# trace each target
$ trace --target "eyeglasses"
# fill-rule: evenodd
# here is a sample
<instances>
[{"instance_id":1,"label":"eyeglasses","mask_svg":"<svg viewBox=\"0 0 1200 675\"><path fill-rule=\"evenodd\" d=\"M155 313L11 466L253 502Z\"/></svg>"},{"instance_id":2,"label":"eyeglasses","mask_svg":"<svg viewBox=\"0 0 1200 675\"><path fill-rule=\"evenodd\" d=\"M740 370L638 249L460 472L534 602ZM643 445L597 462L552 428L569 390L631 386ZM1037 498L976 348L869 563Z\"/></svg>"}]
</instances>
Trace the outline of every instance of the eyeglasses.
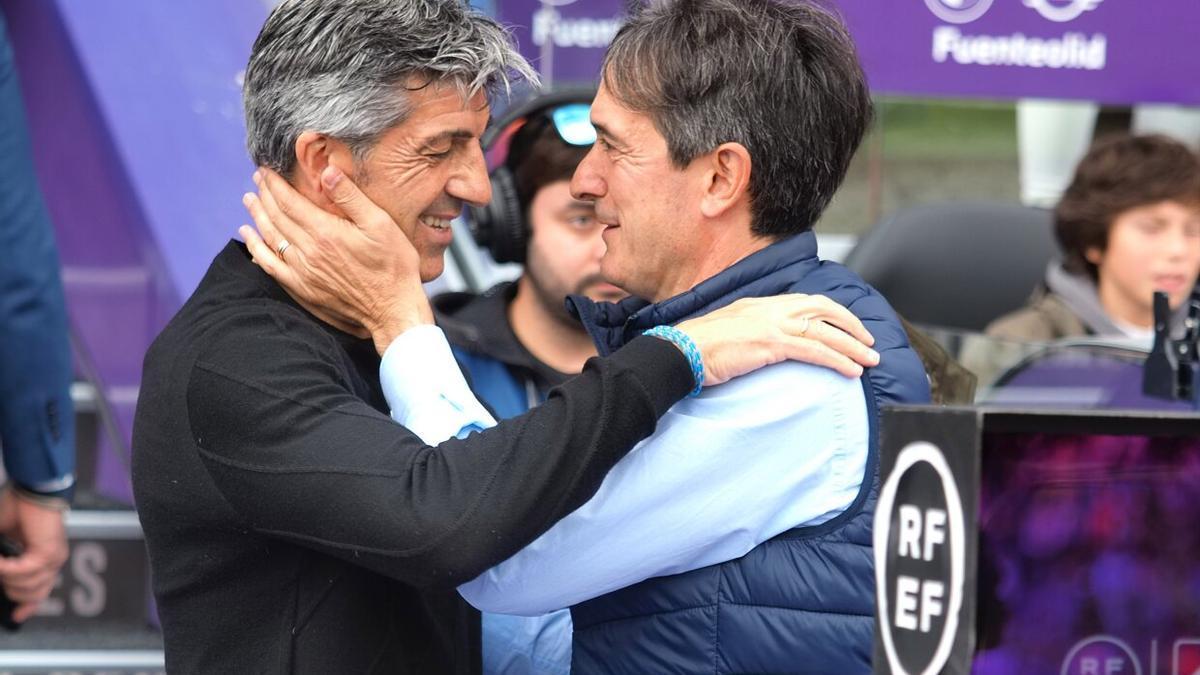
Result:
<instances>
[{"instance_id":1,"label":"eyeglasses","mask_svg":"<svg viewBox=\"0 0 1200 675\"><path fill-rule=\"evenodd\" d=\"M588 146L594 144L597 138L596 131L590 121L590 104L582 103L571 103L554 108L550 113L550 117L558 134L563 141L573 146Z\"/></svg>"}]
</instances>

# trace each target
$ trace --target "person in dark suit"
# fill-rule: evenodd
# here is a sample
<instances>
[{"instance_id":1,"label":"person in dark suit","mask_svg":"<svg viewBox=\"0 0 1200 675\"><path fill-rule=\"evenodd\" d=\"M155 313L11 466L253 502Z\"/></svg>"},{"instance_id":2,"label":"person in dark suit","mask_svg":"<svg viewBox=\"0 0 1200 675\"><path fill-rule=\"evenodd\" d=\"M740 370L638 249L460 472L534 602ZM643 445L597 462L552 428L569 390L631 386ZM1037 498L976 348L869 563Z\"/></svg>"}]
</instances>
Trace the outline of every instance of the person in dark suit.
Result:
<instances>
[{"instance_id":1,"label":"person in dark suit","mask_svg":"<svg viewBox=\"0 0 1200 675\"><path fill-rule=\"evenodd\" d=\"M28 619L51 591L68 554L64 518L74 487L74 423L70 387L72 373L64 295L59 272L59 262L49 217L34 174L26 122L18 86L16 68L3 16L0 12L0 249L6 258L0 266L0 440L8 482L0 497L0 532L22 548L17 557L0 559L0 586L16 605L12 616L18 623Z\"/></svg>"}]
</instances>

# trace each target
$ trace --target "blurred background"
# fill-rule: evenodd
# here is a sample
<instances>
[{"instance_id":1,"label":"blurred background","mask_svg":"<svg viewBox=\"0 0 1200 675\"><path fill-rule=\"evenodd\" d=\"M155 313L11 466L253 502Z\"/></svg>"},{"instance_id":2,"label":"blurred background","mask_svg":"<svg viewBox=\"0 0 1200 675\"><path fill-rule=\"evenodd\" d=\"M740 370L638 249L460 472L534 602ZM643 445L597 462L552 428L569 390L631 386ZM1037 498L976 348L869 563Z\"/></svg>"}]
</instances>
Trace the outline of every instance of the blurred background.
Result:
<instances>
[{"instance_id":1,"label":"blurred background","mask_svg":"<svg viewBox=\"0 0 1200 675\"><path fill-rule=\"evenodd\" d=\"M157 672L162 667L129 481L129 441L143 354L158 332L193 290L210 261L247 218L240 201L254 171L245 151L240 89L249 48L273 4L272 0L0 0L17 66L37 175L54 227L62 265L76 373L73 395L78 423L78 502L69 522L73 552L61 585L35 621L16 634L0 636L0 672ZM979 335L987 322L1022 305L1055 252L1045 208L1054 205L1091 140L1107 131L1160 131L1194 147L1200 144L1200 51L1193 48L1200 7L1195 0L829 0L844 15L857 44L877 102L875 122L841 190L817 228L824 257L847 261L880 287L900 311L958 356L973 339L980 398L1000 374L1045 346L990 340ZM594 82L605 45L621 24L622 0L477 0L474 5L512 27L519 45L549 86ZM947 271L933 288L887 287L908 272L856 246L915 212L965 235L951 245L936 232L908 239L910 268L959 259L999 270L964 280ZM490 263L462 229L447 274L429 290L481 289L518 271ZM1034 235L1011 236L993 206L1017 221L1033 219ZM1000 276L1005 279L993 304L976 300ZM1074 392L1096 405L1096 394Z\"/></svg>"}]
</instances>

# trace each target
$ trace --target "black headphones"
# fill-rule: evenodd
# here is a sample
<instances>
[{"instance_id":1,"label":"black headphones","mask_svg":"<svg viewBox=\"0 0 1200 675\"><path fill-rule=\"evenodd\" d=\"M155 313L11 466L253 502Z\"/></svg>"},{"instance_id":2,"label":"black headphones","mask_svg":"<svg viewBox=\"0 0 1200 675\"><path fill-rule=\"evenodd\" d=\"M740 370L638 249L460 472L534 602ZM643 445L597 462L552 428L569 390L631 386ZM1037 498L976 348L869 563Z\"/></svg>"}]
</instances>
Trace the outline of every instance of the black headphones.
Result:
<instances>
[{"instance_id":1,"label":"black headphones","mask_svg":"<svg viewBox=\"0 0 1200 675\"><path fill-rule=\"evenodd\" d=\"M514 155L508 148L504 160L490 174L493 199L484 207L468 206L468 223L475 241L482 247L487 249L497 263L524 263L529 236L525 215L526 206L520 201L510 160ZM484 133L481 140L485 154L501 139L510 139L520 126L553 108L570 103L591 103L596 93L595 87L568 87L541 94L507 112L499 121L493 123Z\"/></svg>"}]
</instances>

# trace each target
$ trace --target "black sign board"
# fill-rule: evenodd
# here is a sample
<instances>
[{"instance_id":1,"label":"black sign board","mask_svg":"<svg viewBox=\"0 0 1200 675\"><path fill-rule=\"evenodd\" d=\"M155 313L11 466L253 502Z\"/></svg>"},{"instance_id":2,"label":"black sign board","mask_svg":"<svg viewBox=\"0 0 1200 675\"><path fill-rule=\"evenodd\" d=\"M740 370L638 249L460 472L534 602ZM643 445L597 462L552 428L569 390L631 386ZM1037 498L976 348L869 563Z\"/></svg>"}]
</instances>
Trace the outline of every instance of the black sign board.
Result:
<instances>
[{"instance_id":1,"label":"black sign board","mask_svg":"<svg viewBox=\"0 0 1200 675\"><path fill-rule=\"evenodd\" d=\"M874 672L901 675L964 675L972 673L1054 673L1064 675L1146 675L1200 673L1200 589L1194 585L1200 542L1195 526L1200 513L1200 415L1137 411L1029 411L993 408L898 407L884 410L881 440L881 488L874 524L877 604Z\"/></svg>"},{"instance_id":2,"label":"black sign board","mask_svg":"<svg viewBox=\"0 0 1200 675\"><path fill-rule=\"evenodd\" d=\"M971 639L973 634L974 596L967 590L974 587L976 543L974 523L976 515L979 447L979 422L973 410L899 409L885 411L881 461L882 484L874 524L877 600L875 672L899 675L969 674Z\"/></svg>"}]
</instances>

